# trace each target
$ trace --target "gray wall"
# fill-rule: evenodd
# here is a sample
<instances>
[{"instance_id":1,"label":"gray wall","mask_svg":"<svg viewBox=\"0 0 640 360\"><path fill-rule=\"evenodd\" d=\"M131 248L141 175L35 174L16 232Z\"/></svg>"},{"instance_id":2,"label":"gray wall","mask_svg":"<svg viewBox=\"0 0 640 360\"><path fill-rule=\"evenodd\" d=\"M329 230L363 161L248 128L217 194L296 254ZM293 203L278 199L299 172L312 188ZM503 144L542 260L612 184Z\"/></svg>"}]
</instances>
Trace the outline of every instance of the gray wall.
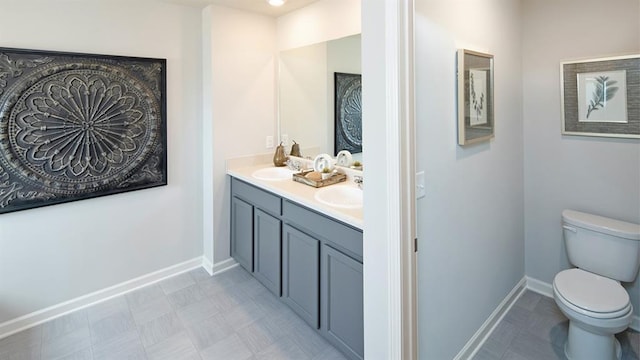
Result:
<instances>
[{"instance_id":1,"label":"gray wall","mask_svg":"<svg viewBox=\"0 0 640 360\"><path fill-rule=\"evenodd\" d=\"M418 278L420 359L450 359L454 357L500 303L524 276L523 150L520 18L520 2L508 0L458 0L454 1L416 0L416 74L417 168L426 171L426 197L418 201L418 234L420 241ZM495 139L475 146L458 147L456 129L456 48L467 48L495 55Z\"/></svg>"},{"instance_id":2,"label":"gray wall","mask_svg":"<svg viewBox=\"0 0 640 360\"><path fill-rule=\"evenodd\" d=\"M564 60L592 58L640 52L640 2L636 0L562 0L524 0L523 5L523 91L525 186L525 238L526 272L528 276L546 283L551 283L556 273L569 267L561 232L561 210L573 209L638 223L640 222L640 145L638 140L569 136L561 136L561 116L559 63ZM640 312L640 287L637 279L633 284L626 284L634 305L636 317Z\"/></svg>"}]
</instances>

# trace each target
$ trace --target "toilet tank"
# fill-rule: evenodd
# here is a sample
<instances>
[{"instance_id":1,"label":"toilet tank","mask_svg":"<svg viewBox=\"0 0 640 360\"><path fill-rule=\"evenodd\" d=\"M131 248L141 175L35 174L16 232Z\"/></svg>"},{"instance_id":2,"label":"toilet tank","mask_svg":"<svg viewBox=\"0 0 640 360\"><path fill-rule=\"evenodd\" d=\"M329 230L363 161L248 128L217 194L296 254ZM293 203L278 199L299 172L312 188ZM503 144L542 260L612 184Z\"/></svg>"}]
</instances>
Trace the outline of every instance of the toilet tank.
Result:
<instances>
[{"instance_id":1,"label":"toilet tank","mask_svg":"<svg viewBox=\"0 0 640 360\"><path fill-rule=\"evenodd\" d=\"M564 210L562 214L564 239L570 263L581 269L620 281L631 282L636 278L640 265L640 225L576 211L572 210Z\"/></svg>"}]
</instances>

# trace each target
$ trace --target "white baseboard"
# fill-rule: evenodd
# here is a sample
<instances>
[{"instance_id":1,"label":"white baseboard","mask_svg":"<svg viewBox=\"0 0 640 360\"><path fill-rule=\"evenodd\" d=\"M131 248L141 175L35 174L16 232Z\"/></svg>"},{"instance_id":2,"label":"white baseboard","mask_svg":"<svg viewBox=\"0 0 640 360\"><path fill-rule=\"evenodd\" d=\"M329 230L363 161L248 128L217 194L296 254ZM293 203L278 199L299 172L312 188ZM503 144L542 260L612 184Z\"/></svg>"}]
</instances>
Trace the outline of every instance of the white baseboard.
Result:
<instances>
[{"instance_id":1,"label":"white baseboard","mask_svg":"<svg viewBox=\"0 0 640 360\"><path fill-rule=\"evenodd\" d=\"M525 277L526 279L526 288L549 298L553 298L553 288L551 284L529 277ZM640 316L635 315L632 319L632 322L629 327L636 331L640 331Z\"/></svg>"},{"instance_id":2,"label":"white baseboard","mask_svg":"<svg viewBox=\"0 0 640 360\"><path fill-rule=\"evenodd\" d=\"M526 279L524 276L502 301L497 307L456 356L453 360L471 359L477 352L491 334L496 326L519 298L525 289Z\"/></svg>"},{"instance_id":3,"label":"white baseboard","mask_svg":"<svg viewBox=\"0 0 640 360\"><path fill-rule=\"evenodd\" d=\"M202 259L202 266L205 271L211 276L213 276L213 268L214 266L212 261L210 260L205 256L203 256Z\"/></svg>"},{"instance_id":4,"label":"white baseboard","mask_svg":"<svg viewBox=\"0 0 640 360\"><path fill-rule=\"evenodd\" d=\"M230 258L221 262L214 264L208 259L203 256L202 267L212 276L230 269L234 267L240 265L232 258Z\"/></svg>"},{"instance_id":5,"label":"white baseboard","mask_svg":"<svg viewBox=\"0 0 640 360\"><path fill-rule=\"evenodd\" d=\"M204 266L204 261L203 257L198 257L136 278L135 278L107 288L40 310L19 317L0 324L0 339L34 326L83 308L85 308L135 290L148 285L158 282L170 277ZM226 264L224 269L234 266ZM212 271L217 266L210 266ZM225 262L218 264L222 266Z\"/></svg>"},{"instance_id":6,"label":"white baseboard","mask_svg":"<svg viewBox=\"0 0 640 360\"><path fill-rule=\"evenodd\" d=\"M526 276L525 275L526 281L526 285L527 289L547 297L553 298L553 289L551 284Z\"/></svg>"}]
</instances>

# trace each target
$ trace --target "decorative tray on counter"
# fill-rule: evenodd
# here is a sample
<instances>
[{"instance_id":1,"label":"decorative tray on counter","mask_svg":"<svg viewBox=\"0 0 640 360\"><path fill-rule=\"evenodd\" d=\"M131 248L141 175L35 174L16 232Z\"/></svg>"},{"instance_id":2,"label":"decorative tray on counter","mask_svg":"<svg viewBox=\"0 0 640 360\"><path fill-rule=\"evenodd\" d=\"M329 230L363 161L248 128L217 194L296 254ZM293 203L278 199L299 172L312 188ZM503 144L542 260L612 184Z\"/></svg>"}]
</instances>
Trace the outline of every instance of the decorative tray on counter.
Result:
<instances>
[{"instance_id":1,"label":"decorative tray on counter","mask_svg":"<svg viewBox=\"0 0 640 360\"><path fill-rule=\"evenodd\" d=\"M330 177L326 179L315 180L307 177L313 170L304 170L299 173L293 174L293 180L316 188L327 186L346 181L347 178L346 174L336 173Z\"/></svg>"}]
</instances>

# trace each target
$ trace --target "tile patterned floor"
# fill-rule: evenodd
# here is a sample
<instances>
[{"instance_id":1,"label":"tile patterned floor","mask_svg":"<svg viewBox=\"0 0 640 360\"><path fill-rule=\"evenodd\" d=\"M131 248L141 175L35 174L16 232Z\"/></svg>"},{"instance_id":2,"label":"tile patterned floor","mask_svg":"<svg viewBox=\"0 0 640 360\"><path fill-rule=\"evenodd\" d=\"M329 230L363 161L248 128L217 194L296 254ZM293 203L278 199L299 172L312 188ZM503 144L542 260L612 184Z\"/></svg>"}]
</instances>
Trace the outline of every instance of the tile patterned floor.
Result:
<instances>
[{"instance_id":1,"label":"tile patterned floor","mask_svg":"<svg viewBox=\"0 0 640 360\"><path fill-rule=\"evenodd\" d=\"M567 337L568 321L555 304L554 300L530 291L526 291L505 316L484 344L476 354L473 360L550 360L565 359L563 347ZM640 334L630 329L617 335L623 349L622 360L639 360L640 350Z\"/></svg>"},{"instance_id":2,"label":"tile patterned floor","mask_svg":"<svg viewBox=\"0 0 640 360\"><path fill-rule=\"evenodd\" d=\"M337 360L345 358L240 266L220 274L211 278L204 270L199 269L176 276L159 283L67 315L0 340L0 360L84 360L163 359L172 360L213 359L236 360L253 359Z\"/></svg>"},{"instance_id":3,"label":"tile patterned floor","mask_svg":"<svg viewBox=\"0 0 640 360\"><path fill-rule=\"evenodd\" d=\"M0 340L0 360L40 360L129 359L206 360L210 359L233 360L289 359L296 360L341 360L345 358L240 266L235 268L211 278L202 268L183 274L83 310L78 311ZM565 359L562 348L567 335L568 322L551 299L527 290L507 314L475 356L473 360L550 360ZM623 347L623 360L640 360L640 333L628 330L617 336Z\"/></svg>"}]
</instances>

